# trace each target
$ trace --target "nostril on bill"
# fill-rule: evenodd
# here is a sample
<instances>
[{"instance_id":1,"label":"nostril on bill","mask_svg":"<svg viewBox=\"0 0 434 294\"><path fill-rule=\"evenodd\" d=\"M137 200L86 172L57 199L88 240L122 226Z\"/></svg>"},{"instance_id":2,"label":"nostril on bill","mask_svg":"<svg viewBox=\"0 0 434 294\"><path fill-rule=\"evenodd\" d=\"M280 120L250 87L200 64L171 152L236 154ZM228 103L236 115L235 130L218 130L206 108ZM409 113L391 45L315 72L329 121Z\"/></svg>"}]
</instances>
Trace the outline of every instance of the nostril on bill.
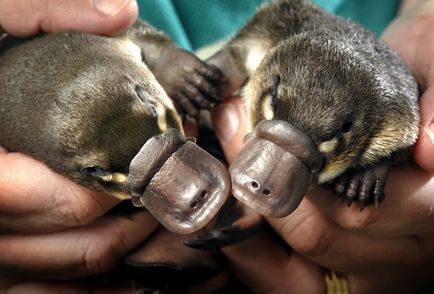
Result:
<instances>
[{"instance_id":1,"label":"nostril on bill","mask_svg":"<svg viewBox=\"0 0 434 294\"><path fill-rule=\"evenodd\" d=\"M202 190L200 194L200 197L203 198L201 199L206 198L207 194L208 194L206 190Z\"/></svg>"},{"instance_id":2,"label":"nostril on bill","mask_svg":"<svg viewBox=\"0 0 434 294\"><path fill-rule=\"evenodd\" d=\"M271 194L271 190L267 188L264 188L262 191L262 193L266 196L272 195Z\"/></svg>"},{"instance_id":3,"label":"nostril on bill","mask_svg":"<svg viewBox=\"0 0 434 294\"><path fill-rule=\"evenodd\" d=\"M198 204L198 201L193 201L192 203L191 201L190 207L193 209L197 208Z\"/></svg>"},{"instance_id":4,"label":"nostril on bill","mask_svg":"<svg viewBox=\"0 0 434 294\"><path fill-rule=\"evenodd\" d=\"M260 186L258 182L256 181L252 181L251 183L251 187L256 190L259 189Z\"/></svg>"}]
</instances>

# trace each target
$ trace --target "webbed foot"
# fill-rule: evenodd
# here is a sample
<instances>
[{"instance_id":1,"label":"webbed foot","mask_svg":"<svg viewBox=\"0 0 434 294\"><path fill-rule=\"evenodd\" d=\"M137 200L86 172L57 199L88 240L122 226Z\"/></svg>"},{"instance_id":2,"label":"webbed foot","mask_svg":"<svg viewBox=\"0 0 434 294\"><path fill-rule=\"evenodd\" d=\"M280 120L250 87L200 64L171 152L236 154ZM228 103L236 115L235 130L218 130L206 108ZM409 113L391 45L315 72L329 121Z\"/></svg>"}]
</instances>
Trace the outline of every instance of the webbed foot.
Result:
<instances>
[{"instance_id":1,"label":"webbed foot","mask_svg":"<svg viewBox=\"0 0 434 294\"><path fill-rule=\"evenodd\" d=\"M384 200L384 190L387 178L387 175L391 165L391 159L387 159L363 171L351 171L340 176L333 182L334 190L337 194L346 197L348 206L349 206L354 202L359 202L361 212L366 205L375 204L375 207Z\"/></svg>"},{"instance_id":2,"label":"webbed foot","mask_svg":"<svg viewBox=\"0 0 434 294\"><path fill-rule=\"evenodd\" d=\"M217 86L223 80L223 76L220 70L215 65L209 65L190 53L175 46L171 46L168 48L164 49L157 68L154 71L157 79L174 102L177 109L181 116L187 115L193 118L197 117L200 109L209 109L220 100Z\"/></svg>"}]
</instances>

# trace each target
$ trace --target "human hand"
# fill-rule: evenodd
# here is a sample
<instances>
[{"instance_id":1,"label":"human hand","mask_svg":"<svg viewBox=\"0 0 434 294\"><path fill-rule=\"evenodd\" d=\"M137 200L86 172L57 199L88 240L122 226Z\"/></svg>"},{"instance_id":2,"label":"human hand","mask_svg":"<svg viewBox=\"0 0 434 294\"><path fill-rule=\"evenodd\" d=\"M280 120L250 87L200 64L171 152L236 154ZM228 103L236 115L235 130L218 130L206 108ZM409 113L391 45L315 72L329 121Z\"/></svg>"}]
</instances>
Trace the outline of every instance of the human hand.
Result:
<instances>
[{"instance_id":1,"label":"human hand","mask_svg":"<svg viewBox=\"0 0 434 294\"><path fill-rule=\"evenodd\" d=\"M60 0L55 1L43 0L0 0L0 24L4 31L12 35L22 37L34 35L40 32L50 33L68 30L74 30L106 35L114 35L127 29L136 20L138 13L137 0L98 0L86 1L82 0L78 1Z\"/></svg>"},{"instance_id":2,"label":"human hand","mask_svg":"<svg viewBox=\"0 0 434 294\"><path fill-rule=\"evenodd\" d=\"M32 282L33 279L71 279L103 272L114 266L118 260L144 240L158 224L149 214L137 213L128 218L105 213L119 202L107 195L88 190L53 172L43 164L23 154L8 152L0 146L0 249L3 253L0 258L0 275L2 279L0 286L0 292L30 290L46 293L46 291L75 290L81 293L90 287L70 282L52 283ZM94 33L112 35L124 30L135 21L138 13L137 2L132 0L110 1L48 1L44 0L20 1L0 0L0 35L4 32L18 36L30 36L41 31L48 33L66 30L78 30Z\"/></svg>"},{"instance_id":3,"label":"human hand","mask_svg":"<svg viewBox=\"0 0 434 294\"><path fill-rule=\"evenodd\" d=\"M434 172L434 162L433 158L434 150L434 47L432 41L434 38L434 1L408 0L404 0L400 15L389 25L381 38L398 53L405 61L416 78L420 87L421 91L420 105L421 109L421 124L418 141L415 146L413 156L417 163L423 168L428 171Z\"/></svg>"},{"instance_id":4,"label":"human hand","mask_svg":"<svg viewBox=\"0 0 434 294\"><path fill-rule=\"evenodd\" d=\"M434 231L432 209L433 205L434 181L432 174L413 166L391 171L386 189L386 199L378 208L368 207L361 212L355 207L347 207L343 199L336 198L329 191L319 188L310 191L297 209L289 216L277 219L267 218L268 222L278 235L292 250L288 250L269 235L261 235L244 243L223 249L237 275L256 292L274 293L289 292L304 292L319 293L324 290L324 267L345 274L349 282L351 293L403 292L412 291L432 280L434 276L432 265L434 261ZM242 102L236 98L231 98L224 104L217 106L213 119L217 135L229 161L232 161L243 145L242 138L245 133L245 120Z\"/></svg>"},{"instance_id":5,"label":"human hand","mask_svg":"<svg viewBox=\"0 0 434 294\"><path fill-rule=\"evenodd\" d=\"M4 277L26 279L71 279L104 272L114 266L118 260L144 240L159 224L148 214L140 212L129 217L106 214L119 201L107 195L88 190L55 173L43 164L28 156L0 149L0 251L6 253L0 255L0 275ZM15 281L21 286L23 281Z\"/></svg>"}]
</instances>

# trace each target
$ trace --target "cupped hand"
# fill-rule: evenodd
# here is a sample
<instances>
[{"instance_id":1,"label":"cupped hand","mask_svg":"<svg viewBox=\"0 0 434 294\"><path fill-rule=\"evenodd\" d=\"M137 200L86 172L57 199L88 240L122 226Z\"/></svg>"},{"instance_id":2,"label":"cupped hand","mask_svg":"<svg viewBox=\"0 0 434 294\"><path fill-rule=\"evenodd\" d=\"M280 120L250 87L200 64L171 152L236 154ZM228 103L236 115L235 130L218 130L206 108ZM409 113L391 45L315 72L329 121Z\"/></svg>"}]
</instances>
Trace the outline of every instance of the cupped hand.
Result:
<instances>
[{"instance_id":1,"label":"cupped hand","mask_svg":"<svg viewBox=\"0 0 434 294\"><path fill-rule=\"evenodd\" d=\"M106 213L119 202L108 195L86 189L55 173L43 164L28 156L0 149L0 251L8 254L0 254L0 275L50 279L82 277L106 271L115 265L119 259L143 241L157 226L157 222L148 213L140 212L128 217Z\"/></svg>"},{"instance_id":2,"label":"cupped hand","mask_svg":"<svg viewBox=\"0 0 434 294\"><path fill-rule=\"evenodd\" d=\"M86 189L55 173L43 164L26 155L8 151L0 147L0 252L0 277L0 292L22 293L25 291L35 293L57 293L62 290L83 293L83 289L90 290L88 286L66 281L57 283L46 282L38 282L39 279L69 279L87 276L107 271L111 268L125 255L145 239L159 225L150 215L142 212L127 217L106 213L119 202L107 195ZM114 35L127 29L137 18L138 9L136 0L105 1L101 0L88 1L8 0L0 0L0 35L4 33L22 37L42 32L49 33L68 30L74 30L107 35Z\"/></svg>"},{"instance_id":3,"label":"cupped hand","mask_svg":"<svg viewBox=\"0 0 434 294\"><path fill-rule=\"evenodd\" d=\"M373 293L389 291L412 291L433 279L434 273L432 266L434 259L434 232L432 208L434 204L434 180L432 174L415 166L405 167L391 171L386 190L386 199L378 208L368 207L362 212L355 206L349 208L345 205L345 201L334 196L328 191L321 188L311 190L296 210L285 218L268 218L267 220L281 240L267 235L258 236L242 244L222 249L238 276L256 292L273 293L304 291L310 289L316 293L324 290L324 268L340 272L347 276L352 293ZM230 162L243 146L242 139L245 133L245 117L242 102L239 98L231 98L216 108L213 119L217 135ZM282 240L289 247L281 246Z\"/></svg>"},{"instance_id":4,"label":"cupped hand","mask_svg":"<svg viewBox=\"0 0 434 294\"><path fill-rule=\"evenodd\" d=\"M430 172L434 172L434 64L434 45L432 41L434 37L434 1L416 1L406 0L400 15L390 24L383 34L382 39L398 53L405 61L416 78L420 86L421 92L420 104L421 110L421 123L419 137L418 141L415 146L413 155L418 165Z\"/></svg>"}]
</instances>

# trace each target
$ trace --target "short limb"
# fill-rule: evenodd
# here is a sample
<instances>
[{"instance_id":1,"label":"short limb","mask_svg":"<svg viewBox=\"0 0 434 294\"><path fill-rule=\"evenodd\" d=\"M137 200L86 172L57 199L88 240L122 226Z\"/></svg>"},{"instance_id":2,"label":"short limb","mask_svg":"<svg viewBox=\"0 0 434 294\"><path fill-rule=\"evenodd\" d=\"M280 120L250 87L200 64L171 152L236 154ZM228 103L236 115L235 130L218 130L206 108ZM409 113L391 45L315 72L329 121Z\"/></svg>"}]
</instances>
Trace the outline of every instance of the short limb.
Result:
<instances>
[{"instance_id":1,"label":"short limb","mask_svg":"<svg viewBox=\"0 0 434 294\"><path fill-rule=\"evenodd\" d=\"M350 205L355 201L359 203L361 211L366 205L373 204L376 206L384 200L384 189L386 184L388 172L390 168L392 159L386 159L368 168L361 170L350 170L333 181L334 190L338 195L342 195L347 198L347 204Z\"/></svg>"},{"instance_id":2,"label":"short limb","mask_svg":"<svg viewBox=\"0 0 434 294\"><path fill-rule=\"evenodd\" d=\"M147 24L141 21L137 21L135 25L128 31L127 36L141 48L145 63L149 67L170 97L173 99L179 111L183 115L188 115L192 117L197 117L200 109L207 109L211 107L219 100L216 86L222 78L220 70L215 66L206 64L191 53L180 48L175 44L164 34L156 30Z\"/></svg>"}]
</instances>

